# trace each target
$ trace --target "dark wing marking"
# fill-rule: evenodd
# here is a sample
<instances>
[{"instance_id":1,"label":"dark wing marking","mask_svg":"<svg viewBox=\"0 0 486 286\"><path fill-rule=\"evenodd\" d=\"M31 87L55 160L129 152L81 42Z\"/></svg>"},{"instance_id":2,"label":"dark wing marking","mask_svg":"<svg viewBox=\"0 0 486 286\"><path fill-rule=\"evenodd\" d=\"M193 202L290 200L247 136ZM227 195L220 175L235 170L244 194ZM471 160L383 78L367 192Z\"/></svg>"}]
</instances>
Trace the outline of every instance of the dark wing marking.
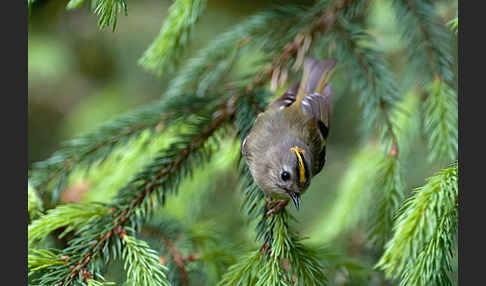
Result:
<instances>
[{"instance_id":1,"label":"dark wing marking","mask_svg":"<svg viewBox=\"0 0 486 286\"><path fill-rule=\"evenodd\" d=\"M300 84L298 84L291 88L288 88L283 94L268 106L268 109L280 109L285 108L291 105L295 102L299 85Z\"/></svg>"},{"instance_id":2,"label":"dark wing marking","mask_svg":"<svg viewBox=\"0 0 486 286\"><path fill-rule=\"evenodd\" d=\"M326 144L329 131L330 124L331 108L332 88L330 84L328 84L319 95L316 93L304 96L302 103L302 108L304 112L312 116L316 121L319 130L322 137L322 148L318 156L318 164L314 167L316 168L313 173L314 175L320 172L325 164L326 148Z\"/></svg>"},{"instance_id":3,"label":"dark wing marking","mask_svg":"<svg viewBox=\"0 0 486 286\"><path fill-rule=\"evenodd\" d=\"M324 146L322 150L319 154L319 166L318 164L316 171L315 169L315 174L319 173L322 169L324 167L326 160L326 146Z\"/></svg>"}]
</instances>

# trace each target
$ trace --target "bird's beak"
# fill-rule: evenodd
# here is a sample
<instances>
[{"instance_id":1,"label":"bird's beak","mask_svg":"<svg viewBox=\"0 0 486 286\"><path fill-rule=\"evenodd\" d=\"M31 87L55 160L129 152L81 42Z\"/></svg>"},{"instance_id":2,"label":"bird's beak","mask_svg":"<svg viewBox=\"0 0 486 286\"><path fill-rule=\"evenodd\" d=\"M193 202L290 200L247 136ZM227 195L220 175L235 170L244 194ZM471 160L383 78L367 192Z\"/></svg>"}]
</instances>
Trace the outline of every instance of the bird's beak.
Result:
<instances>
[{"instance_id":1,"label":"bird's beak","mask_svg":"<svg viewBox=\"0 0 486 286\"><path fill-rule=\"evenodd\" d=\"M300 199L299 194L295 192L289 192L290 197L291 197L294 204L297 210L299 210L300 201L299 201Z\"/></svg>"}]
</instances>

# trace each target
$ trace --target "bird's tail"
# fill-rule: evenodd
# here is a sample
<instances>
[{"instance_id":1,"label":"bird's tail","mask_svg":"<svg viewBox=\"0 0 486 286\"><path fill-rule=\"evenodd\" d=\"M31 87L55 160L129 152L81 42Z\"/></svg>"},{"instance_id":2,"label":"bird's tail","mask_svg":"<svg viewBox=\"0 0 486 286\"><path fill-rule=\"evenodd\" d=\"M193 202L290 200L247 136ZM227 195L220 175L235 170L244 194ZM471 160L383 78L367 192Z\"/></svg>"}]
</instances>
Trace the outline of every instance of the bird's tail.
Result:
<instances>
[{"instance_id":1,"label":"bird's tail","mask_svg":"<svg viewBox=\"0 0 486 286\"><path fill-rule=\"evenodd\" d=\"M308 57L304 59L303 69L303 73L299 88L296 99L296 102L301 103L304 96L308 94L316 93L320 94L326 85L333 71L337 61L333 59L325 60L318 60Z\"/></svg>"}]
</instances>

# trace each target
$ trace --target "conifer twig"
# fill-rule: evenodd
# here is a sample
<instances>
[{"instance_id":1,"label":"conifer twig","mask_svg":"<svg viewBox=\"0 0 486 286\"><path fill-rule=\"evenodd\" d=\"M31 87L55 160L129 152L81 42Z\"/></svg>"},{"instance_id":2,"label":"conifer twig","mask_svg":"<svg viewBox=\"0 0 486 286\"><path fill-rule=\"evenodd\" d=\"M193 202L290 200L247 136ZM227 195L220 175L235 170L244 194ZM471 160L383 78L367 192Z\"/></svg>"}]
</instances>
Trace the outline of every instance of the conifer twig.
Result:
<instances>
[{"instance_id":1,"label":"conifer twig","mask_svg":"<svg viewBox=\"0 0 486 286\"><path fill-rule=\"evenodd\" d=\"M251 91L256 87L262 86L272 78L272 82L285 82L277 79L287 74L287 68L285 67L291 59L295 57L295 62L293 66L293 70L298 70L302 64L305 55L308 51L313 40L319 32L324 32L333 27L339 14L346 10L354 0L340 0L338 1L334 1L329 5L328 3L322 13L322 5L317 4L310 13L317 13L319 15L318 20L309 27L307 26L301 29L292 40L281 49L280 53L275 56L271 65L268 67L260 71L256 76L254 81L248 84L247 91ZM277 86L275 86L271 89L275 90Z\"/></svg>"},{"instance_id":2,"label":"conifer twig","mask_svg":"<svg viewBox=\"0 0 486 286\"><path fill-rule=\"evenodd\" d=\"M84 237L76 240L64 251L68 252L79 252L83 248L82 255L73 257L70 262L71 268L66 276L61 282L65 285L87 268L89 263L101 252L108 259L108 253L104 250L109 248L110 241L116 241L122 238L127 231L126 223L134 224L137 219L144 220L148 213L147 208L152 208L152 202L150 198L152 194L170 181L170 176L180 172L183 165L189 160L189 156L197 150L203 147L205 142L232 117L235 111L234 103L237 96L233 96L219 105L213 114L210 122L203 121L205 128L194 136L172 155L173 160L161 165L157 165L156 169L147 169L151 172L142 172L125 188L119 193L111 209L111 213L77 230L78 233L83 232ZM161 197L165 197L166 187Z\"/></svg>"},{"instance_id":3,"label":"conifer twig","mask_svg":"<svg viewBox=\"0 0 486 286\"><path fill-rule=\"evenodd\" d=\"M376 266L384 271L388 277L402 277L401 285L429 285L434 282L440 285L450 284L447 272L451 270L453 241L456 232L457 218L458 176L458 166L457 162L429 178L424 186L416 189L413 196L407 200L400 212L394 227L394 234L392 238L387 244L385 252Z\"/></svg>"},{"instance_id":4,"label":"conifer twig","mask_svg":"<svg viewBox=\"0 0 486 286\"><path fill-rule=\"evenodd\" d=\"M175 98L167 99L140 108L120 117L105 123L94 131L77 137L63 144L63 148L57 151L50 157L43 161L34 163L32 169L29 173L29 183L39 191L41 195L46 195L48 189L52 187L52 203L57 203L60 192L64 190L68 177L75 168L88 168L97 162L103 162L116 148L124 145L141 135L146 129L154 133L161 122L167 125L173 123L197 110L199 105L210 106L219 99L213 95L209 95L203 98L187 94L184 98Z\"/></svg>"},{"instance_id":5,"label":"conifer twig","mask_svg":"<svg viewBox=\"0 0 486 286\"><path fill-rule=\"evenodd\" d=\"M169 72L173 70L173 65L177 63L183 49L191 36L193 27L206 7L206 0L178 0L173 2L169 9L169 15L165 20L159 33L156 38L137 63L145 69L155 73L160 76L167 71Z\"/></svg>"},{"instance_id":6,"label":"conifer twig","mask_svg":"<svg viewBox=\"0 0 486 286\"><path fill-rule=\"evenodd\" d=\"M171 255L173 259L177 266L181 280L181 285L186 286L190 285L189 284L189 279L188 274L185 268L185 260L179 252L174 246L172 242L166 237L163 238L163 239L165 246Z\"/></svg>"}]
</instances>

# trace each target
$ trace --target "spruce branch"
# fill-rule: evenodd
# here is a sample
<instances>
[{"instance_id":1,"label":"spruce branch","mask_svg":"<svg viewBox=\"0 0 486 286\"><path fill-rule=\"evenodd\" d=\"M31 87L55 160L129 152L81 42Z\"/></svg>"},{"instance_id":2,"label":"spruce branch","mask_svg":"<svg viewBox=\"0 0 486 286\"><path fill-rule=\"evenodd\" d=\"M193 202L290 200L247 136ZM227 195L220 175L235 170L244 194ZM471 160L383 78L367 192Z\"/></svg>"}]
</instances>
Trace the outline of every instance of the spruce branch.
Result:
<instances>
[{"instance_id":1,"label":"spruce branch","mask_svg":"<svg viewBox=\"0 0 486 286\"><path fill-rule=\"evenodd\" d=\"M425 114L425 130L426 134L434 133L428 139L430 154L429 159L453 160L457 152L457 95L450 86L453 78L451 47L451 34L444 26L433 4L423 0L395 1L395 6L400 19L404 25L403 35L412 48L407 50L410 63L424 76L420 77L426 85Z\"/></svg>"},{"instance_id":2,"label":"spruce branch","mask_svg":"<svg viewBox=\"0 0 486 286\"><path fill-rule=\"evenodd\" d=\"M377 166L377 172L375 175L374 194L377 204L377 208L371 213L371 217L369 231L369 238L377 245L379 249L383 249L384 245L390 238L392 234L392 228L395 215L401 204L404 196L404 186L401 168L401 162L396 157L388 156L383 156Z\"/></svg>"},{"instance_id":3,"label":"spruce branch","mask_svg":"<svg viewBox=\"0 0 486 286\"><path fill-rule=\"evenodd\" d=\"M263 266L265 262L264 257L262 251L257 250L238 259L238 262L230 266L227 271L217 285L219 286L236 285L254 285L258 282L258 277L257 273Z\"/></svg>"},{"instance_id":4,"label":"spruce branch","mask_svg":"<svg viewBox=\"0 0 486 286\"><path fill-rule=\"evenodd\" d=\"M124 12L126 17L128 13L126 0L97 0L96 8L94 9L94 13L98 15L98 24L100 29L107 27L112 26L112 31L114 32L116 28L119 13Z\"/></svg>"},{"instance_id":5,"label":"spruce branch","mask_svg":"<svg viewBox=\"0 0 486 286\"><path fill-rule=\"evenodd\" d=\"M187 132L179 135L180 139L171 144L167 150L161 152L160 156L156 158L125 187L121 189L112 205L110 213L92 220L76 231L77 237L69 241L70 246L63 250L64 253L69 253L71 258L69 266L56 272L52 271L50 276L42 278L46 281L61 281L64 286L80 279L87 280L83 273L99 273L99 267L90 262L101 259L106 263L121 255L121 245L120 241L127 232L136 233L147 219L155 206L153 198L157 197L159 202L163 204L166 194L177 189L183 177L190 175L195 164L200 164L209 160L210 156L215 150L214 145L218 143L218 139L213 135L218 131L233 117L235 99L232 97L220 104L204 110L208 115L191 116L185 120Z\"/></svg>"},{"instance_id":6,"label":"spruce branch","mask_svg":"<svg viewBox=\"0 0 486 286\"><path fill-rule=\"evenodd\" d=\"M360 226L369 229L368 236L381 250L392 233L393 222L404 195L404 185L401 170L419 133L420 119L420 98L415 89L411 89L390 113L390 119L397 131L397 140L402 152L393 156L382 152L374 143L369 143L354 155L338 186L336 199L332 206L331 210L327 210L323 222L316 225L311 231L311 238L312 242L327 243L338 240L340 236L353 230ZM390 146L390 140L385 142L384 146Z\"/></svg>"},{"instance_id":7,"label":"spruce branch","mask_svg":"<svg viewBox=\"0 0 486 286\"><path fill-rule=\"evenodd\" d=\"M159 261L159 256L157 252L150 248L146 242L142 240L140 240L128 235L122 235L123 247L123 252L122 252L124 263L124 269L127 271L128 283L132 285L162 285L167 286L171 284L168 281L164 272L167 270Z\"/></svg>"},{"instance_id":8,"label":"spruce branch","mask_svg":"<svg viewBox=\"0 0 486 286\"><path fill-rule=\"evenodd\" d=\"M143 233L148 233L151 235L156 235L163 243L164 247L167 251L175 265L178 273L178 280L180 281L180 285L184 285L185 286L189 285L189 277L188 272L186 268L186 263L190 259L185 259L180 251L175 247L176 240L180 240L178 239L185 234L179 225L175 225L174 221L164 221L156 227L152 226L145 226L141 229ZM167 259L164 257L164 262ZM172 277L171 281L175 280Z\"/></svg>"},{"instance_id":9,"label":"spruce branch","mask_svg":"<svg viewBox=\"0 0 486 286\"><path fill-rule=\"evenodd\" d=\"M428 147L430 151L429 157L429 161L440 160L449 162L457 158L458 142L458 128L457 123L458 119L457 94L442 80L438 78L425 87L425 89L428 95L425 100L424 105L424 131L427 136Z\"/></svg>"},{"instance_id":10,"label":"spruce branch","mask_svg":"<svg viewBox=\"0 0 486 286\"><path fill-rule=\"evenodd\" d=\"M368 213L368 217L371 216L369 233L371 240L375 241L381 249L391 232L391 228L394 215L403 197L403 182L399 158L399 144L397 132L399 127L393 117L401 111L397 107L400 100L398 88L382 52L374 48L372 36L365 31L361 25L352 23L341 16L336 23L333 39L337 45L336 50L338 60L349 67L349 71L353 80L351 84L351 89L360 94L358 99L363 112L363 126L368 134L376 126L382 130L382 143L387 149L383 157L378 155L379 161L369 161L367 170L373 170L372 174L367 174L372 180L372 189L364 188L363 193L367 190L374 190L373 195L379 203L379 207ZM352 201L343 194L343 204L347 205ZM342 227L346 228L346 224L333 229L338 230ZM356 224L357 220L349 220L349 223ZM340 214L342 210L336 210L336 215Z\"/></svg>"},{"instance_id":11,"label":"spruce branch","mask_svg":"<svg viewBox=\"0 0 486 286\"><path fill-rule=\"evenodd\" d=\"M400 154L393 153L380 157L379 162L376 166L375 181L373 185L375 199L377 203L377 207L371 215L369 236L381 250L392 235L392 227L396 213L403 201L405 192L403 174L403 170L404 161L408 156L411 150L411 146L415 143L419 133L420 125L420 98L414 89L405 95L404 100L397 104L396 108L392 111L390 119L397 131L397 142L401 148ZM393 148L389 151L393 152Z\"/></svg>"},{"instance_id":12,"label":"spruce branch","mask_svg":"<svg viewBox=\"0 0 486 286\"><path fill-rule=\"evenodd\" d=\"M43 239L53 231L60 228L65 227L64 231L58 236L61 238L70 232L77 229L95 219L108 213L109 209L107 206L96 203L90 203L88 204L73 204L61 205L54 209L48 210L46 214L35 220L28 226L28 245L30 246L35 242Z\"/></svg>"},{"instance_id":13,"label":"spruce branch","mask_svg":"<svg viewBox=\"0 0 486 286\"><path fill-rule=\"evenodd\" d=\"M183 49L187 44L190 39L192 32L194 26L205 9L206 5L206 0L177 0L169 7L169 14L156 38L137 63L147 70L156 73L159 77L166 72L172 72L173 66L177 63Z\"/></svg>"},{"instance_id":14,"label":"spruce branch","mask_svg":"<svg viewBox=\"0 0 486 286\"><path fill-rule=\"evenodd\" d=\"M308 10L303 12L305 21L303 26L295 25L298 29L294 28L286 33L285 38L289 38L288 42L282 47L273 45L269 47L271 51L280 50L280 53L276 54L273 58L271 65L262 70L258 73L256 82L250 84L248 88L251 89L255 86L260 86L270 79L271 85L271 90L274 91L286 82L290 64L293 62L292 69L296 72L302 65L305 57L310 49L312 44L316 39L318 33L323 33L333 28L335 24L336 20L339 16L348 14L355 6L358 1L348 0L343 1L320 1ZM297 19L297 21L302 22L302 19Z\"/></svg>"},{"instance_id":15,"label":"spruce branch","mask_svg":"<svg viewBox=\"0 0 486 286\"><path fill-rule=\"evenodd\" d=\"M228 122L234 112L234 96L226 101L217 109L205 116L190 116L186 122L188 130L186 134L182 133L179 137L180 139L172 143L169 148L158 157L141 172L135 176L133 180L117 195L117 208L124 209L121 215L128 215L137 207L144 204L145 200L154 192L161 190L159 198L161 202L164 200L163 196L170 190L178 186L181 177L191 174L196 161L201 163L209 160L211 153L215 151L212 145L219 144L217 137L212 138L214 134Z\"/></svg>"},{"instance_id":16,"label":"spruce branch","mask_svg":"<svg viewBox=\"0 0 486 286\"><path fill-rule=\"evenodd\" d=\"M189 277L186 269L185 260L178 250L176 249L170 240L166 237L164 237L164 243L177 267L179 275L180 280L180 284L184 286L188 286L189 284Z\"/></svg>"},{"instance_id":17,"label":"spruce branch","mask_svg":"<svg viewBox=\"0 0 486 286\"><path fill-rule=\"evenodd\" d=\"M191 95L164 100L145 106L106 123L95 130L64 143L63 148L57 151L49 158L43 161L34 163L29 175L29 183L39 191L41 195L46 195L48 190L52 189L51 200L53 204L57 203L60 194L65 188L68 177L74 169L88 169L94 164L102 162L112 154L115 149L125 145L141 135L145 131L156 132L160 124L169 125L194 112L201 106L212 106L219 98L211 94L203 98Z\"/></svg>"},{"instance_id":18,"label":"spruce branch","mask_svg":"<svg viewBox=\"0 0 486 286\"><path fill-rule=\"evenodd\" d=\"M237 54L246 47L252 47L244 55L253 54L255 49L261 49L266 53L254 66L256 75L251 79L244 79L248 93L272 80L272 86L281 85L285 83L289 65L293 63L293 69L298 70L312 42L312 37L332 26L338 14L353 6L357 1L347 0L349 1L335 1L326 9L329 1L322 1L307 9L292 7L285 7L268 10L252 16L247 20L219 36L203 49L182 68L179 75L171 83L167 92L167 96L177 96L190 89L197 90L201 97L205 94L199 90L205 91L208 89L203 86L224 86L220 81L232 70L234 64L239 56ZM268 26L277 27L277 29L268 30Z\"/></svg>"},{"instance_id":19,"label":"spruce branch","mask_svg":"<svg viewBox=\"0 0 486 286\"><path fill-rule=\"evenodd\" d=\"M351 89L360 95L358 99L363 111L363 128L368 132L375 126L382 127L384 140L391 139L391 144L389 152L398 153L398 145L395 127L390 117L390 113L400 99L398 88L393 75L390 70L382 52L378 50L374 47L374 41L371 35L364 30L360 25L354 24L343 18L339 18L339 25L336 26L336 31L333 36L338 48L335 49L338 60L348 67L353 79L351 83Z\"/></svg>"},{"instance_id":20,"label":"spruce branch","mask_svg":"<svg viewBox=\"0 0 486 286\"><path fill-rule=\"evenodd\" d=\"M450 87L453 77L451 47L451 33L444 26L433 4L423 0L394 1L399 18L403 24L403 35L411 48L407 50L409 61L421 75L422 84L426 84L424 119L425 126L424 131L428 136L427 140L430 153L429 160L454 160L457 152L457 93Z\"/></svg>"},{"instance_id":21,"label":"spruce branch","mask_svg":"<svg viewBox=\"0 0 486 286\"><path fill-rule=\"evenodd\" d=\"M458 187L457 183L458 177L457 162L449 167L440 171L435 175L429 178L424 186L416 189L413 196L407 200L400 212L394 227L394 234L392 238L387 244L385 252L376 266L385 271L387 277L401 278L401 285L429 285L433 283L440 285L451 285L446 272L451 271L453 249L458 217L457 203L458 197Z\"/></svg>"},{"instance_id":22,"label":"spruce branch","mask_svg":"<svg viewBox=\"0 0 486 286\"><path fill-rule=\"evenodd\" d=\"M210 42L206 48L200 50L197 55L189 60L181 69L178 76L172 80L166 93L167 97L176 97L190 90L197 90L199 96L204 96L207 90L204 86L224 88L226 86L219 81L230 73L236 60L236 56L241 49L251 43L256 43L263 45L271 40L265 37L270 34L267 27L274 23L279 23L283 21L296 16L295 9L287 8L268 11L252 16L247 20L219 36Z\"/></svg>"},{"instance_id":23,"label":"spruce branch","mask_svg":"<svg viewBox=\"0 0 486 286\"><path fill-rule=\"evenodd\" d=\"M142 228L141 235L149 240L152 239L155 244L162 245L160 252L162 263L168 267L168 276L174 284L189 285L191 275L195 273L208 273L207 277L204 277L208 284L213 285L218 281L227 267L235 262L234 251L228 243L221 239L221 233L214 231L218 226L211 221L198 221L187 223L182 223L176 220L164 218L162 220L145 224Z\"/></svg>"},{"instance_id":24,"label":"spruce branch","mask_svg":"<svg viewBox=\"0 0 486 286\"><path fill-rule=\"evenodd\" d=\"M67 263L66 260L61 257L53 252L45 249L38 249L28 248L28 271L29 269L28 275L30 276L36 272L45 268L56 265L63 265Z\"/></svg>"},{"instance_id":25,"label":"spruce branch","mask_svg":"<svg viewBox=\"0 0 486 286\"><path fill-rule=\"evenodd\" d=\"M303 285L326 285L327 281L324 271L322 263L319 261L317 251L302 244L295 233L291 232L288 228L287 220L289 216L285 210L270 217L268 233L273 238L260 250L256 250L245 256L238 263L231 266L218 285L288 285L292 284Z\"/></svg>"},{"instance_id":26,"label":"spruce branch","mask_svg":"<svg viewBox=\"0 0 486 286\"><path fill-rule=\"evenodd\" d=\"M409 43L407 50L407 56L410 63L421 76L417 77L426 83L437 77L442 79L447 82L451 82L453 75L451 68L452 59L451 52L451 40L450 33L443 25L436 9L430 1L422 0L395 0L394 5L398 18L402 22L403 35L404 39Z\"/></svg>"}]
</instances>

